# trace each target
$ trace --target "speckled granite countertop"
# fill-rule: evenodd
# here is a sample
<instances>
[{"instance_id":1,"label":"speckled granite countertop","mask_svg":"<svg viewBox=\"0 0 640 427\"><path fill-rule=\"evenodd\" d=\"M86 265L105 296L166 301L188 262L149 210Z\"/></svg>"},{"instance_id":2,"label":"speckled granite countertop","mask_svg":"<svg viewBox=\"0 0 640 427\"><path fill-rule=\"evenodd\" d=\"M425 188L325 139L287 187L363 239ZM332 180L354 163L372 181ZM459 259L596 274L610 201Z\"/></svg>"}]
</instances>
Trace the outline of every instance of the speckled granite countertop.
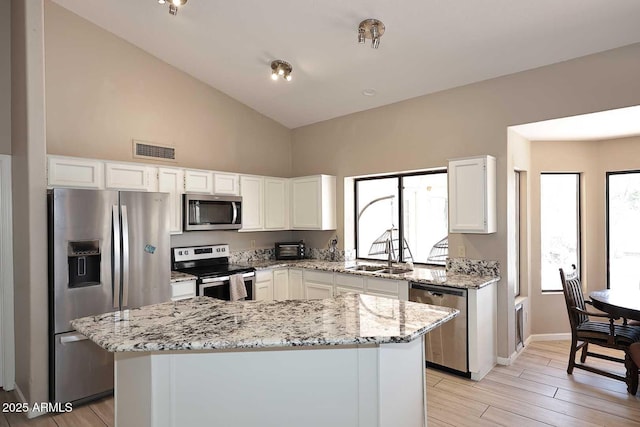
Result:
<instances>
[{"instance_id":1,"label":"speckled granite countertop","mask_svg":"<svg viewBox=\"0 0 640 427\"><path fill-rule=\"evenodd\" d=\"M175 271L171 271L171 280L170 278L171 283L174 283L183 281L196 280L197 278L196 276L189 274L181 272Z\"/></svg>"},{"instance_id":2,"label":"speckled granite countertop","mask_svg":"<svg viewBox=\"0 0 640 427\"><path fill-rule=\"evenodd\" d=\"M335 262L306 259L305 260L283 261L278 261L274 260L253 262L247 264L258 269L291 268L313 269L365 276L408 281L460 288L474 289L478 289L499 281L500 276L483 276L468 274L446 272L444 267L440 268L436 267L429 268L425 267L416 267L410 273L400 274L390 274L371 272L358 271L349 269L357 264L363 264L370 265L375 264L370 262L352 261ZM377 264L382 268L386 267L386 264Z\"/></svg>"},{"instance_id":3,"label":"speckled granite countertop","mask_svg":"<svg viewBox=\"0 0 640 427\"><path fill-rule=\"evenodd\" d=\"M73 327L103 348L111 352L253 348L398 343L411 341L456 316L459 312L454 309L353 293L347 293L334 298L321 300L255 301L228 302L206 297L199 297L77 319L71 322Z\"/></svg>"}]
</instances>

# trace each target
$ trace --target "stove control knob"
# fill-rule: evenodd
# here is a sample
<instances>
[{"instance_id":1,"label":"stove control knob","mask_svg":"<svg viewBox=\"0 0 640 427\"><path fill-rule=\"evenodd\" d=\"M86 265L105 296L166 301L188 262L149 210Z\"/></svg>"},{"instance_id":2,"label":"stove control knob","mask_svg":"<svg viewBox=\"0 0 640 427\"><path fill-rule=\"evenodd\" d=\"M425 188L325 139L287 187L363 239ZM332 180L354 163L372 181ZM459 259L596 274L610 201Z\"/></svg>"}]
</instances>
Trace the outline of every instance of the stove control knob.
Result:
<instances>
[{"instance_id":1,"label":"stove control knob","mask_svg":"<svg viewBox=\"0 0 640 427\"><path fill-rule=\"evenodd\" d=\"M185 255L188 255L189 253L186 249L184 252Z\"/></svg>"},{"instance_id":2,"label":"stove control knob","mask_svg":"<svg viewBox=\"0 0 640 427\"><path fill-rule=\"evenodd\" d=\"M183 253L184 252L180 250L179 252L178 250L178 255L182 255Z\"/></svg>"}]
</instances>

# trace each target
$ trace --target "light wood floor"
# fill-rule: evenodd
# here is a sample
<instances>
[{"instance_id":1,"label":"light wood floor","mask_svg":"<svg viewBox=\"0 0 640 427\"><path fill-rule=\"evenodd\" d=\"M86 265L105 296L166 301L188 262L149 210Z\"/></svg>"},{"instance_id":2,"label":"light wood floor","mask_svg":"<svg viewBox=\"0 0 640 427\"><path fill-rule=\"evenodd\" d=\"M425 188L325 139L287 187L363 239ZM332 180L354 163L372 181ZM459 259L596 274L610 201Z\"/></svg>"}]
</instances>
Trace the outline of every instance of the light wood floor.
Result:
<instances>
[{"instance_id":1,"label":"light wood floor","mask_svg":"<svg viewBox=\"0 0 640 427\"><path fill-rule=\"evenodd\" d=\"M640 426L640 394L630 397L624 383L576 369L571 377L565 373L569 348L569 341L532 342L510 367L496 366L480 383L430 369L427 370L428 426L514 426L521 427L550 425L557 426ZM22 414L0 414L0 426L93 427L113 426L113 398L108 398L94 403L74 408L72 412L51 416L43 416L28 421ZM590 358L588 362L621 373L625 372L622 365ZM0 402L15 401L14 393L0 391Z\"/></svg>"}]
</instances>

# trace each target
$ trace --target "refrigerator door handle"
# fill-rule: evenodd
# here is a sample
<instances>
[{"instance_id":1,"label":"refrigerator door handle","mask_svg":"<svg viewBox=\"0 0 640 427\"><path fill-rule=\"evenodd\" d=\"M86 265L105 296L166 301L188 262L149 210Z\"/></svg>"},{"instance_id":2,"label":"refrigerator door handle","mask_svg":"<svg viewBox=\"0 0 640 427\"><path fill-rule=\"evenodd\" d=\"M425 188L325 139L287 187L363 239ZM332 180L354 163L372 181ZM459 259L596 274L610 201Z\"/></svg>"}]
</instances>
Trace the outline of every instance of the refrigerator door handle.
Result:
<instances>
[{"instance_id":1,"label":"refrigerator door handle","mask_svg":"<svg viewBox=\"0 0 640 427\"><path fill-rule=\"evenodd\" d=\"M130 251L129 244L129 233L127 209L128 208L124 205L121 206L122 216L122 235L123 233L122 240L123 247L122 254L122 261L123 265L122 272L122 281L123 285L122 298L122 307L126 307L128 305L129 277L129 255Z\"/></svg>"},{"instance_id":2,"label":"refrigerator door handle","mask_svg":"<svg viewBox=\"0 0 640 427\"><path fill-rule=\"evenodd\" d=\"M74 342L83 341L88 339L87 337L79 333L76 334L64 336L60 338L60 342L61 344L65 344Z\"/></svg>"},{"instance_id":3,"label":"refrigerator door handle","mask_svg":"<svg viewBox=\"0 0 640 427\"><path fill-rule=\"evenodd\" d=\"M118 309L120 308L119 300L120 296L121 272L121 248L120 244L121 240L121 231L118 205L113 205L112 208L113 232L113 239L112 243L114 256L112 261L113 265L113 300L112 302L113 308Z\"/></svg>"}]
</instances>

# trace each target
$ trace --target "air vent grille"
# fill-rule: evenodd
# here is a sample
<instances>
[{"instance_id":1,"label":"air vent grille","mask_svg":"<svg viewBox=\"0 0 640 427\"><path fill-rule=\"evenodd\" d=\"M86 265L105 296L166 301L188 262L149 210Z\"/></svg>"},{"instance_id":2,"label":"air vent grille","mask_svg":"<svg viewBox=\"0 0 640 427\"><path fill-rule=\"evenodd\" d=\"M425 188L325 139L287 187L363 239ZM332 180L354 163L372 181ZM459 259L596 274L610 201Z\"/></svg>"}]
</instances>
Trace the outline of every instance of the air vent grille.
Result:
<instances>
[{"instance_id":1,"label":"air vent grille","mask_svg":"<svg viewBox=\"0 0 640 427\"><path fill-rule=\"evenodd\" d=\"M175 161L175 147L165 146L139 141L133 140L133 156L137 158L157 159L169 161Z\"/></svg>"}]
</instances>

